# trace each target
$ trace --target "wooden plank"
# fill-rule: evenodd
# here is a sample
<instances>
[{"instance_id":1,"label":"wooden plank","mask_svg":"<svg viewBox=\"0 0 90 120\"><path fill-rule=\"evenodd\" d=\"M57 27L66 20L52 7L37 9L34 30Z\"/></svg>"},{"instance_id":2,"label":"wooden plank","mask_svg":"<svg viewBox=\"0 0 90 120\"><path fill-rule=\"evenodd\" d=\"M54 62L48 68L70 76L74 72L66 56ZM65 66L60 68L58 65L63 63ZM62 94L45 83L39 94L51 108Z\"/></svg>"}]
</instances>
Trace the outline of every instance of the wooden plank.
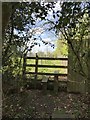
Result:
<instances>
[{"instance_id":1,"label":"wooden plank","mask_svg":"<svg viewBox=\"0 0 90 120\"><path fill-rule=\"evenodd\" d=\"M68 58L55 58L43 57L38 57L39 60L66 60L67 62ZM36 59L36 57L26 57L26 59Z\"/></svg>"},{"instance_id":2,"label":"wooden plank","mask_svg":"<svg viewBox=\"0 0 90 120\"><path fill-rule=\"evenodd\" d=\"M55 73L43 73L39 72L36 74L41 75L51 75L52 76L57 74ZM58 76L67 76L67 74L57 73ZM25 74L35 74L35 72L25 72Z\"/></svg>"},{"instance_id":3,"label":"wooden plank","mask_svg":"<svg viewBox=\"0 0 90 120\"><path fill-rule=\"evenodd\" d=\"M39 57L39 59L44 60L68 60L68 58L55 58L43 57Z\"/></svg>"},{"instance_id":4,"label":"wooden plank","mask_svg":"<svg viewBox=\"0 0 90 120\"><path fill-rule=\"evenodd\" d=\"M48 78L45 74L45 77L44 75L42 81L43 93L46 94L47 90L47 86Z\"/></svg>"},{"instance_id":5,"label":"wooden plank","mask_svg":"<svg viewBox=\"0 0 90 120\"><path fill-rule=\"evenodd\" d=\"M55 74L54 77L54 93L57 94L58 92L58 86L59 88L58 83L58 75L59 71L57 70L55 70L54 73Z\"/></svg>"},{"instance_id":6,"label":"wooden plank","mask_svg":"<svg viewBox=\"0 0 90 120\"><path fill-rule=\"evenodd\" d=\"M34 84L35 89L36 87L37 79L38 67L38 57L36 53L36 63L35 67L36 65L35 69L35 73Z\"/></svg>"},{"instance_id":7,"label":"wooden plank","mask_svg":"<svg viewBox=\"0 0 90 120\"><path fill-rule=\"evenodd\" d=\"M37 65L39 67L44 67L53 68L57 68L55 67L60 68L67 68L69 66L65 66L53 65ZM37 66L34 64L26 64L26 66L31 67L35 67Z\"/></svg>"},{"instance_id":8,"label":"wooden plank","mask_svg":"<svg viewBox=\"0 0 90 120\"><path fill-rule=\"evenodd\" d=\"M42 83L47 83L48 81L48 77L47 76L43 76Z\"/></svg>"},{"instance_id":9,"label":"wooden plank","mask_svg":"<svg viewBox=\"0 0 90 120\"><path fill-rule=\"evenodd\" d=\"M23 61L23 76L25 74L26 68L26 59L25 58L26 54L24 54Z\"/></svg>"},{"instance_id":10,"label":"wooden plank","mask_svg":"<svg viewBox=\"0 0 90 120\"><path fill-rule=\"evenodd\" d=\"M36 57L27 57L26 55L26 59L36 59Z\"/></svg>"},{"instance_id":11,"label":"wooden plank","mask_svg":"<svg viewBox=\"0 0 90 120\"><path fill-rule=\"evenodd\" d=\"M24 85L24 81L26 78L25 71L26 73L26 57L25 59L26 55L25 53L23 59L23 65L22 74L23 80L22 78L23 82L22 80L22 87Z\"/></svg>"}]
</instances>

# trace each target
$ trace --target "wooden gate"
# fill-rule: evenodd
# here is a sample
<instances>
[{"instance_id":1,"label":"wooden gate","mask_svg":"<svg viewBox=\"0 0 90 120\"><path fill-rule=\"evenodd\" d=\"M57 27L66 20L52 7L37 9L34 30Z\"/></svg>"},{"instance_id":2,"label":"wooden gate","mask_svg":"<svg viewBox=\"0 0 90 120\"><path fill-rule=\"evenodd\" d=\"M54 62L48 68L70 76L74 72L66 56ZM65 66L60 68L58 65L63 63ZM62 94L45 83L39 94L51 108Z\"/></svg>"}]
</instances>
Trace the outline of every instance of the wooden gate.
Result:
<instances>
[{"instance_id":1,"label":"wooden gate","mask_svg":"<svg viewBox=\"0 0 90 120\"><path fill-rule=\"evenodd\" d=\"M23 63L23 78L25 81L26 75L27 74L33 74L34 76L34 83L36 86L37 80L37 76L39 75L54 76L54 77L57 76L67 76L67 73L63 73L55 72L56 70L52 72L54 73L46 72L40 72L39 73L38 68L56 68L54 69L59 68L67 69L68 66L66 65L47 65L43 64L45 65L40 65L39 62L39 60L51 60L55 61L53 60L66 61L67 63L68 59L69 58L55 58L43 57L39 57L36 53L36 57L29 57L25 55L24 54ZM26 67L34 67L35 69L35 71L34 72L28 71L27 72ZM35 64L29 64L27 63L27 59L31 60L35 60Z\"/></svg>"}]
</instances>

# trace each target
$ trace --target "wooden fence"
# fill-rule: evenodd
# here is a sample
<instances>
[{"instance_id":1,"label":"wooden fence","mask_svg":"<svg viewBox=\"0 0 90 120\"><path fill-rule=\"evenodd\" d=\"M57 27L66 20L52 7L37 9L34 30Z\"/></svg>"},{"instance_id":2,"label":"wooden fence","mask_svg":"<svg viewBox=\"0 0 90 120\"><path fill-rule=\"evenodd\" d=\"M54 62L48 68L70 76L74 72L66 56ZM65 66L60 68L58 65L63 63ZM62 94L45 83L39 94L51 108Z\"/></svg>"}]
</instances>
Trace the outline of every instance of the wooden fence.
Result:
<instances>
[{"instance_id":1,"label":"wooden fence","mask_svg":"<svg viewBox=\"0 0 90 120\"><path fill-rule=\"evenodd\" d=\"M37 81L37 76L40 75L45 75L49 76L47 75L52 76L56 75L61 76L67 76L67 74L65 73L58 73L52 72L54 73L45 72L47 73L42 72L38 72L38 68L62 68L67 69L67 66L63 65L39 65L39 62L37 61L42 60L57 60L64 61L68 61L68 58L56 58L42 57L38 57L37 53L36 56L37 57L29 57L25 55L24 54L23 61L23 78L25 78L26 74L31 74L35 75L34 81L35 85ZM34 72L26 71L26 67L34 67L35 69L35 71ZM35 64L27 64L26 60L28 59L33 60L31 59L35 60Z\"/></svg>"}]
</instances>

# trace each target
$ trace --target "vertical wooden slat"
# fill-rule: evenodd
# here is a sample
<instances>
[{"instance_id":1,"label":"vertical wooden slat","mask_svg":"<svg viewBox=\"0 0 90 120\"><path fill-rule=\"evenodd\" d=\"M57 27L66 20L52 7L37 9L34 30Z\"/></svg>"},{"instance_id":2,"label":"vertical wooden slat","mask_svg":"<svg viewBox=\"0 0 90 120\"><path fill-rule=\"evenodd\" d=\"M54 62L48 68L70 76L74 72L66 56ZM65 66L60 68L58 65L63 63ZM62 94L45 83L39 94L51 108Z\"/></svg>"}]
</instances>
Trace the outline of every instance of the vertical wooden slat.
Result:
<instances>
[{"instance_id":1,"label":"vertical wooden slat","mask_svg":"<svg viewBox=\"0 0 90 120\"><path fill-rule=\"evenodd\" d=\"M22 78L23 82L22 80L22 85L24 85L24 83L26 76L25 74L26 70L26 54L24 54L23 61L23 69L22 74L23 80Z\"/></svg>"},{"instance_id":2,"label":"vertical wooden slat","mask_svg":"<svg viewBox=\"0 0 90 120\"><path fill-rule=\"evenodd\" d=\"M47 92L47 88L48 78L45 74L45 76L43 76L42 80L42 84L43 94L46 94Z\"/></svg>"},{"instance_id":3,"label":"vertical wooden slat","mask_svg":"<svg viewBox=\"0 0 90 120\"><path fill-rule=\"evenodd\" d=\"M36 88L37 80L38 67L38 56L36 52L36 60L35 73L34 84L34 88Z\"/></svg>"},{"instance_id":4,"label":"vertical wooden slat","mask_svg":"<svg viewBox=\"0 0 90 120\"><path fill-rule=\"evenodd\" d=\"M59 73L59 71L55 71L53 72L57 75L54 75L54 91L56 95L58 91L58 77L57 73Z\"/></svg>"}]
</instances>

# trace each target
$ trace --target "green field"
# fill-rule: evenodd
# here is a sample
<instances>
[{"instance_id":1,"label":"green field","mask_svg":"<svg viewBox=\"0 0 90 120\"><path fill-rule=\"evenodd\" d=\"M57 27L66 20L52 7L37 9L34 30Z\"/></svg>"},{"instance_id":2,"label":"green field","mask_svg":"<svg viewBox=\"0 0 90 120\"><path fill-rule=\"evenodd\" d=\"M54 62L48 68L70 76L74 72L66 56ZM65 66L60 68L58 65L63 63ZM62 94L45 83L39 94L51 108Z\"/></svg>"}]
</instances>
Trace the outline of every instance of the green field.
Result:
<instances>
[{"instance_id":1,"label":"green field","mask_svg":"<svg viewBox=\"0 0 90 120\"><path fill-rule=\"evenodd\" d=\"M67 66L67 61L53 60L39 60L38 65L62 65ZM56 70L58 70L60 74L61 73L67 73L67 69L63 68L45 68L41 67L43 68L38 68L38 72L43 72L48 73L46 72L52 73ZM32 72L36 71L35 70L35 67L26 67L26 70ZM35 64L35 60L31 60L27 59L27 64Z\"/></svg>"}]
</instances>

